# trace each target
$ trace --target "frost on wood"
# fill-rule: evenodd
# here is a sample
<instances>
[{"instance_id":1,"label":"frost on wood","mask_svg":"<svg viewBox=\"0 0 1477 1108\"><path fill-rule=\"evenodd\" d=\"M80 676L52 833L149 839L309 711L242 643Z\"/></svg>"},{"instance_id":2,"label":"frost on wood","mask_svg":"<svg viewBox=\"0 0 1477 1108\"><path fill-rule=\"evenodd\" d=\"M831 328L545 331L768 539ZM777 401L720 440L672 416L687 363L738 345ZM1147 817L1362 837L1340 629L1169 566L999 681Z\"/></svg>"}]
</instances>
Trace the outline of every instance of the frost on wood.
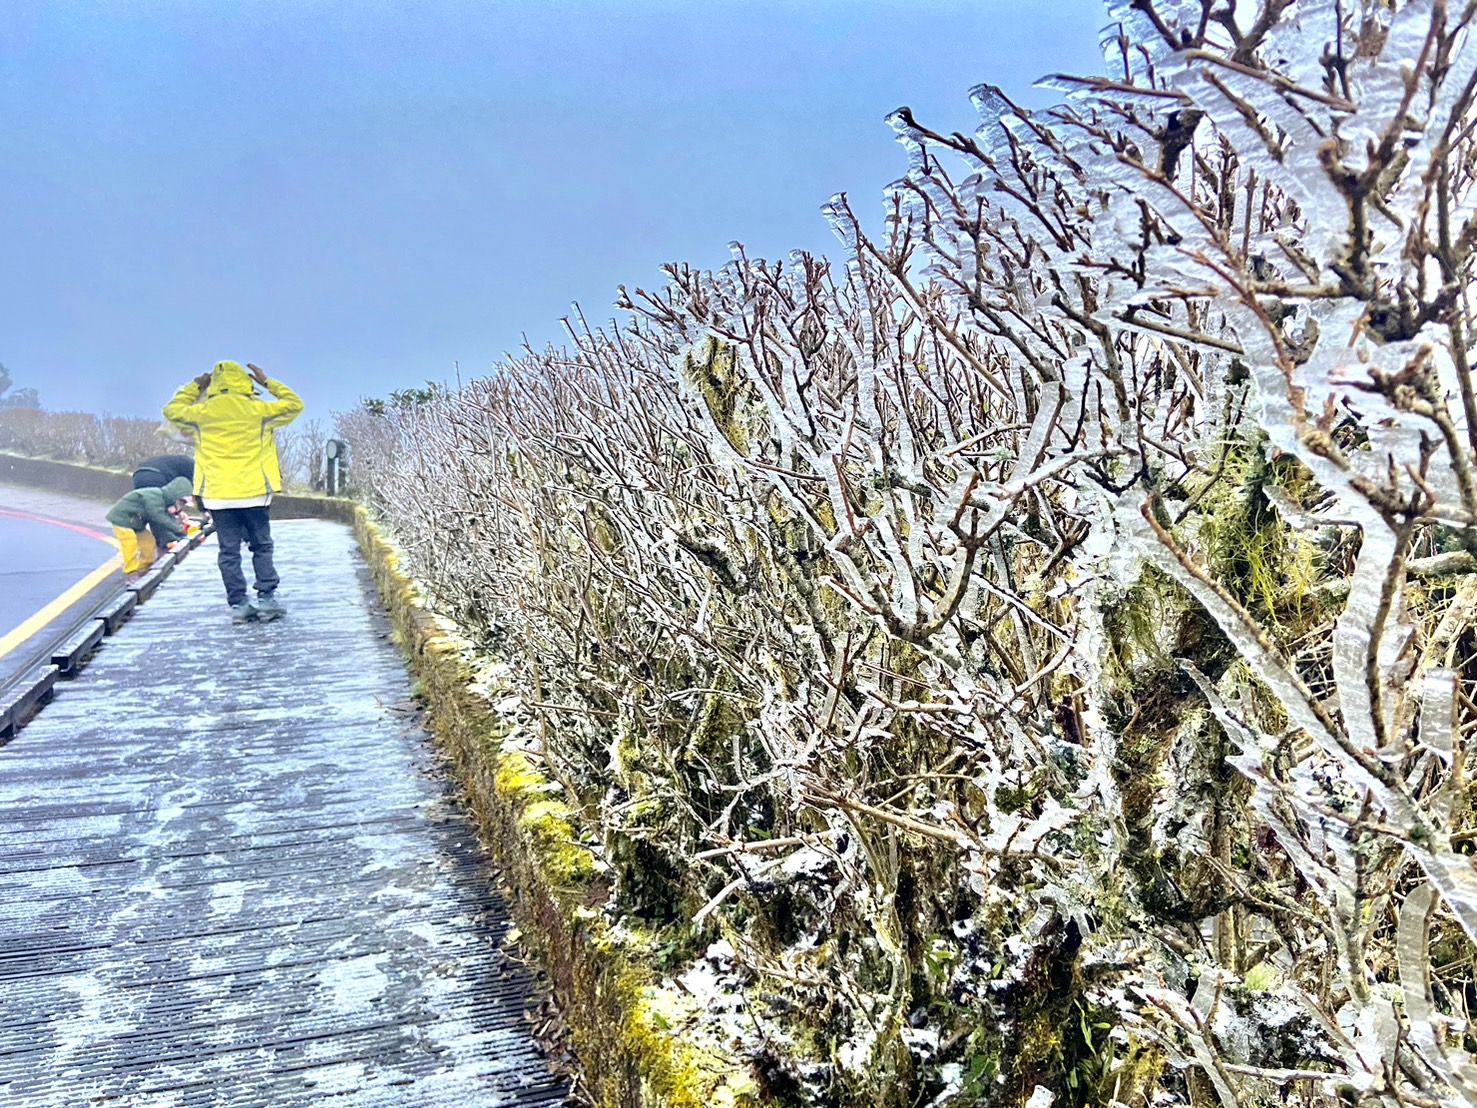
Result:
<instances>
[{"instance_id":1,"label":"frost on wood","mask_svg":"<svg viewBox=\"0 0 1477 1108\"><path fill-rule=\"evenodd\" d=\"M575 321L569 349L530 353L459 389L411 395L350 417L360 471L438 605L510 664L519 710L611 868L611 908L664 933L676 959L724 943L725 1025L781 1102L827 1104L1477 1104L1473 1024L1477 822L1464 759L1477 675L1477 406L1470 371L1474 192L1472 11L1436 3L1113 3L1104 76L1050 79L1064 103L1034 114L981 86L977 134L936 134L903 109L891 121L910 158L874 234L842 195L826 205L846 261L735 259L716 274L673 265L661 290L623 293L628 322L602 331Z\"/></svg>"}]
</instances>

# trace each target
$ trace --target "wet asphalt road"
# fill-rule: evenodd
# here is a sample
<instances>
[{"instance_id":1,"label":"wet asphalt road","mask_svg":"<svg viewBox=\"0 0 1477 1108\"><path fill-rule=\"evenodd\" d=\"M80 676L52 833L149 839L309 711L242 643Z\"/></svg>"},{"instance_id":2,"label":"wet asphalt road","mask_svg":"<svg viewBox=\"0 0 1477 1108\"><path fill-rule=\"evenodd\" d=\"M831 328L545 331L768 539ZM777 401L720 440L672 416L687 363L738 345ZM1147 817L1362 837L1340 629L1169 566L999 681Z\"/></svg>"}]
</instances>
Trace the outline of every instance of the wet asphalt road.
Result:
<instances>
[{"instance_id":1,"label":"wet asphalt road","mask_svg":"<svg viewBox=\"0 0 1477 1108\"><path fill-rule=\"evenodd\" d=\"M0 637L10 631L116 553L104 540L110 532L99 510L96 522L76 523L64 519L42 520L32 508L16 506L0 488ZM81 514L71 504L42 504L33 507L59 509L56 514L75 517Z\"/></svg>"}]
</instances>

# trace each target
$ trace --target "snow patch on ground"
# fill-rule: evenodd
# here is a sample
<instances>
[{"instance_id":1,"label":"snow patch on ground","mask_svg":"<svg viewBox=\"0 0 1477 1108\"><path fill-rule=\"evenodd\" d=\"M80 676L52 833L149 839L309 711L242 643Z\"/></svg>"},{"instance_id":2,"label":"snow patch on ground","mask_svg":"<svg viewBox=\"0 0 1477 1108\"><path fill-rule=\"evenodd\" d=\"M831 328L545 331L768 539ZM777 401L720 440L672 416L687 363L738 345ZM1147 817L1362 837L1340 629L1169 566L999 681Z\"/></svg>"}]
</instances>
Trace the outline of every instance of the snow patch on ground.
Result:
<instances>
[{"instance_id":1,"label":"snow patch on ground","mask_svg":"<svg viewBox=\"0 0 1477 1108\"><path fill-rule=\"evenodd\" d=\"M342 1012L364 1012L383 996L391 983L383 968L387 955L382 953L333 962L318 972L318 982L321 989L327 992L329 1004L336 1010Z\"/></svg>"}]
</instances>

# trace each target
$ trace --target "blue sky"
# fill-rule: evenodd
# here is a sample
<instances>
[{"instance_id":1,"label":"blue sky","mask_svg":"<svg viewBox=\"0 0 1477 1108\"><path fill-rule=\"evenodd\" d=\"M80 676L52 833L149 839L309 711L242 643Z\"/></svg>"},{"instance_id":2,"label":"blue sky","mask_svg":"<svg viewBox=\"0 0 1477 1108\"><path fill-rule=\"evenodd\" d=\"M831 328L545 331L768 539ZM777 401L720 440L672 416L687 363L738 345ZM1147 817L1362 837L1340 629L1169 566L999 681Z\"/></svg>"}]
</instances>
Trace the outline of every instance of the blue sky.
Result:
<instances>
[{"instance_id":1,"label":"blue sky","mask_svg":"<svg viewBox=\"0 0 1477 1108\"><path fill-rule=\"evenodd\" d=\"M1050 102L1030 82L1051 71L1096 71L1103 10L1097 0L417 0L50 0L8 0L0 38L0 360L49 407L154 416L177 384L227 357L261 364L298 388L318 416L404 385L483 371L526 335L536 346L561 339L559 320L577 300L593 320L610 318L617 284L654 286L663 261L720 266L733 239L770 258L797 248L834 252L819 206L834 192L849 191L858 211L881 213L881 191L906 165L882 118L903 103L933 128L972 129L968 87L989 80L1031 104Z\"/></svg>"}]
</instances>

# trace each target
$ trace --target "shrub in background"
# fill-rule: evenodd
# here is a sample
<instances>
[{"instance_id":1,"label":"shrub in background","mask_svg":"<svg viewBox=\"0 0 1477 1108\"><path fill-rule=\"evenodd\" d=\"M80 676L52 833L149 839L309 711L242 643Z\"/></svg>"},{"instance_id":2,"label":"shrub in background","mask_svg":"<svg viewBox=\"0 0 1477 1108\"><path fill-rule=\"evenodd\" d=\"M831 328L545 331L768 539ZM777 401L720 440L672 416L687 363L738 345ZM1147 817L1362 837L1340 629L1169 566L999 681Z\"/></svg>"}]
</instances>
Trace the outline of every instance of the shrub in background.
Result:
<instances>
[{"instance_id":1,"label":"shrub in background","mask_svg":"<svg viewBox=\"0 0 1477 1108\"><path fill-rule=\"evenodd\" d=\"M77 412L55 412L36 409L0 410L0 450L107 468L129 470L144 458L166 453L187 453L192 448L159 422L144 419L103 416ZM323 451L327 436L321 420L310 420L300 427L275 432L284 481L291 490L310 490L322 487Z\"/></svg>"}]
</instances>

